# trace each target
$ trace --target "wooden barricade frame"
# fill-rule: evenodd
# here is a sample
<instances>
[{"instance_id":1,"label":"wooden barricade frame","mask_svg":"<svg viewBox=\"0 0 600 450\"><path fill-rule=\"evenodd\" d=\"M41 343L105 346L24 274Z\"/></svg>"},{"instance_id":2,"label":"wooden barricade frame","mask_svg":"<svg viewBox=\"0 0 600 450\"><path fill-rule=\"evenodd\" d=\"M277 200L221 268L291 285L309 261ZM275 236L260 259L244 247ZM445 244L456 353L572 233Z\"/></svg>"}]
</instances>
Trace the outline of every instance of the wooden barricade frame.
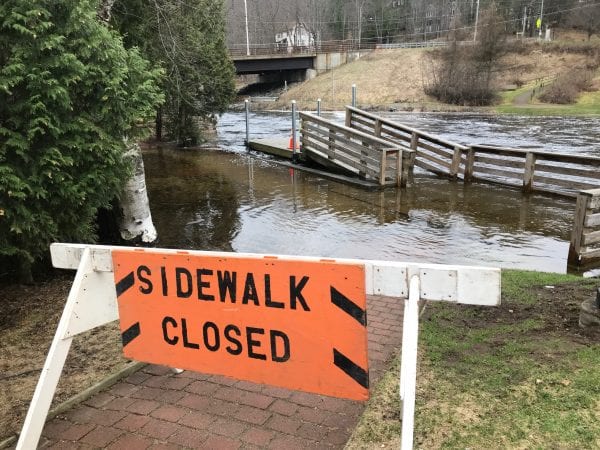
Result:
<instances>
[{"instance_id":1,"label":"wooden barricade frame","mask_svg":"<svg viewBox=\"0 0 600 450\"><path fill-rule=\"evenodd\" d=\"M413 435L417 357L419 300L444 301L473 305L495 306L500 304L500 268L411 263L352 259L338 259L313 257L173 250L169 249L149 249L146 251L160 254L167 258L171 255L185 255L250 260L263 259L316 263L320 262L359 265L364 267L364 287L366 295L381 295L405 300L400 377L400 396L403 404L401 449L407 450L413 447ZM140 258L145 250L127 247L56 243L51 245L51 254L54 267L77 270L74 280L30 405L17 445L18 450L36 448L60 377L74 336L119 319L113 267L113 250L140 251Z\"/></svg>"}]
</instances>

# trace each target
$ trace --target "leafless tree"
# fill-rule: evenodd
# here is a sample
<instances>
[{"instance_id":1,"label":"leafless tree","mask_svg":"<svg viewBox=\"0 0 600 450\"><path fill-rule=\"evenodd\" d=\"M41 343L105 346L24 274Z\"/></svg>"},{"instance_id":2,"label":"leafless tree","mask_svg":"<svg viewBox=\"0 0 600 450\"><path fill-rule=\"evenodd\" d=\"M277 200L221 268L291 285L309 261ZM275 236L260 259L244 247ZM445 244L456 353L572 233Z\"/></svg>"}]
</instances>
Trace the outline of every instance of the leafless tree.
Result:
<instances>
[{"instance_id":1,"label":"leafless tree","mask_svg":"<svg viewBox=\"0 0 600 450\"><path fill-rule=\"evenodd\" d=\"M574 27L586 32L589 41L593 35L600 33L600 1L596 0L589 0L586 2L578 3L576 8L574 8L569 17L569 23Z\"/></svg>"}]
</instances>

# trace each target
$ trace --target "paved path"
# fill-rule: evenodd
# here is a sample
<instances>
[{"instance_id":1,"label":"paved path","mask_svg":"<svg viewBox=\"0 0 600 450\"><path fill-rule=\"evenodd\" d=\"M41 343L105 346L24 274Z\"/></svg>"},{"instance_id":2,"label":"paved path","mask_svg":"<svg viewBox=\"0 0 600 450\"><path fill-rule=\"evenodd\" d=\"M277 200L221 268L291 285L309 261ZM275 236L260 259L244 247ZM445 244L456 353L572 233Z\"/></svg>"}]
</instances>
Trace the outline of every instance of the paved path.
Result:
<instances>
[{"instance_id":1,"label":"paved path","mask_svg":"<svg viewBox=\"0 0 600 450\"><path fill-rule=\"evenodd\" d=\"M355 427L364 408L363 403L294 391L216 376L187 371L176 375L163 366L149 365L46 424L40 443L40 448L65 449L84 449L101 448L134 450L141 449L168 449L191 448L219 449L258 448L281 449L342 448ZM381 297L368 297L370 380L371 387L379 379L394 351L401 344L401 333L403 301Z\"/></svg>"}]
</instances>

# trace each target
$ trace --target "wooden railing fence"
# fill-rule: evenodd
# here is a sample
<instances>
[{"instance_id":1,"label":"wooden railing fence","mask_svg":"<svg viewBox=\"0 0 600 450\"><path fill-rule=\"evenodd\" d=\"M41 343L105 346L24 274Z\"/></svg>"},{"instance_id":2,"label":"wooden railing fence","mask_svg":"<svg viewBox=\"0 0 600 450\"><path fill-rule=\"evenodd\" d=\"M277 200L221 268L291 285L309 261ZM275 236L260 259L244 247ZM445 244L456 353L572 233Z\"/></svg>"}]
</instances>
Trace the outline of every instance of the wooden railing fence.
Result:
<instances>
[{"instance_id":1,"label":"wooden railing fence","mask_svg":"<svg viewBox=\"0 0 600 450\"><path fill-rule=\"evenodd\" d=\"M466 182L473 181L481 181L522 188L526 192L542 192L571 197L575 197L579 191L600 187L600 158L595 157L481 145L473 145L467 146L452 142L399 123L388 120L352 107L347 107L346 118L346 126L350 127L394 143L410 143L410 148L416 151L414 165L439 175L462 179Z\"/></svg>"},{"instance_id":2,"label":"wooden railing fence","mask_svg":"<svg viewBox=\"0 0 600 450\"><path fill-rule=\"evenodd\" d=\"M573 229L572 232L568 259L569 265L585 266L586 264L595 260L600 260L600 189L584 190L578 194L577 198Z\"/></svg>"},{"instance_id":3,"label":"wooden railing fence","mask_svg":"<svg viewBox=\"0 0 600 450\"><path fill-rule=\"evenodd\" d=\"M393 121L385 119L353 107L346 107L346 126L380 138L392 143L408 145L410 149L414 151L412 164L422 168L439 175L446 175L456 178L460 170L461 155L469 148L459 144L445 140L439 137Z\"/></svg>"},{"instance_id":4,"label":"wooden railing fence","mask_svg":"<svg viewBox=\"0 0 600 450\"><path fill-rule=\"evenodd\" d=\"M299 113L302 123L300 132L301 136L302 154L324 165L332 165L365 179L373 181L382 186L392 185L399 186L405 186L408 177L412 151L407 147L400 144L394 144L375 136L364 133L359 130L340 125L310 113Z\"/></svg>"},{"instance_id":5,"label":"wooden railing fence","mask_svg":"<svg viewBox=\"0 0 600 450\"><path fill-rule=\"evenodd\" d=\"M592 189L600 187L600 158L596 157L565 154L531 150L517 149L479 145L471 145L463 162L461 170L466 181L476 180L485 181L522 188L526 192L542 192L571 197L575 197L582 190Z\"/></svg>"}]
</instances>

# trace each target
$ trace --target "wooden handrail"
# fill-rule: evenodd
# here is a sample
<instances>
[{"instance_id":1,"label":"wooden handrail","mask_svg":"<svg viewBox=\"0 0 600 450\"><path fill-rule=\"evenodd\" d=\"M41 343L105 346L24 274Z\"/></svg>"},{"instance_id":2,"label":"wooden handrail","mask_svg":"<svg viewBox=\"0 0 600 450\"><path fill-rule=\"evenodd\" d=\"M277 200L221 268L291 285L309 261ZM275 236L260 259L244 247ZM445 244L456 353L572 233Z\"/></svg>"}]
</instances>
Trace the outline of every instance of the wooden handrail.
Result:
<instances>
[{"instance_id":1,"label":"wooden handrail","mask_svg":"<svg viewBox=\"0 0 600 450\"><path fill-rule=\"evenodd\" d=\"M410 147L417 152L413 164L437 174L455 179L462 177L465 182L474 181L491 182L514 187L516 180L526 192L535 191L573 197L580 190L600 185L600 175L596 172L600 165L600 157L575 155L531 149L519 149L481 144L477 144L468 146L443 139L439 137L350 106L347 106L346 124L394 143L410 140ZM482 154L489 155L482 158Z\"/></svg>"},{"instance_id":2,"label":"wooden handrail","mask_svg":"<svg viewBox=\"0 0 600 450\"><path fill-rule=\"evenodd\" d=\"M351 106L346 106L347 111L349 111L353 114L360 116L369 118L373 120L378 121L393 128L401 130L411 134L416 133L419 137L430 141L453 149L457 147L467 151L468 146L446 140L437 136L417 129L404 124L400 123L384 118L375 115Z\"/></svg>"},{"instance_id":3,"label":"wooden handrail","mask_svg":"<svg viewBox=\"0 0 600 450\"><path fill-rule=\"evenodd\" d=\"M334 123L312 113L300 112L300 118L311 122L315 122L327 127L330 129L341 131L359 137L364 140L384 146L387 148L394 149L411 150L407 147L399 144L393 144L388 141L346 126Z\"/></svg>"},{"instance_id":4,"label":"wooden handrail","mask_svg":"<svg viewBox=\"0 0 600 450\"><path fill-rule=\"evenodd\" d=\"M473 149L485 153L489 153L500 154L506 156L521 156L529 153L534 154L539 158L542 158L547 161L578 163L582 164L587 163L594 165L600 165L600 157L581 155L574 155L570 154L549 152L540 150L530 149L520 149L505 147L499 147L488 145L475 144L468 146Z\"/></svg>"},{"instance_id":5,"label":"wooden handrail","mask_svg":"<svg viewBox=\"0 0 600 450\"><path fill-rule=\"evenodd\" d=\"M408 176L408 166L410 155L414 152L405 146L392 143L388 141L352 128L332 122L314 114L301 112L302 124L301 128L302 152L305 156L325 165L333 165L337 168L354 174L366 179L374 180L381 186L392 184L398 186L405 186Z\"/></svg>"}]
</instances>

